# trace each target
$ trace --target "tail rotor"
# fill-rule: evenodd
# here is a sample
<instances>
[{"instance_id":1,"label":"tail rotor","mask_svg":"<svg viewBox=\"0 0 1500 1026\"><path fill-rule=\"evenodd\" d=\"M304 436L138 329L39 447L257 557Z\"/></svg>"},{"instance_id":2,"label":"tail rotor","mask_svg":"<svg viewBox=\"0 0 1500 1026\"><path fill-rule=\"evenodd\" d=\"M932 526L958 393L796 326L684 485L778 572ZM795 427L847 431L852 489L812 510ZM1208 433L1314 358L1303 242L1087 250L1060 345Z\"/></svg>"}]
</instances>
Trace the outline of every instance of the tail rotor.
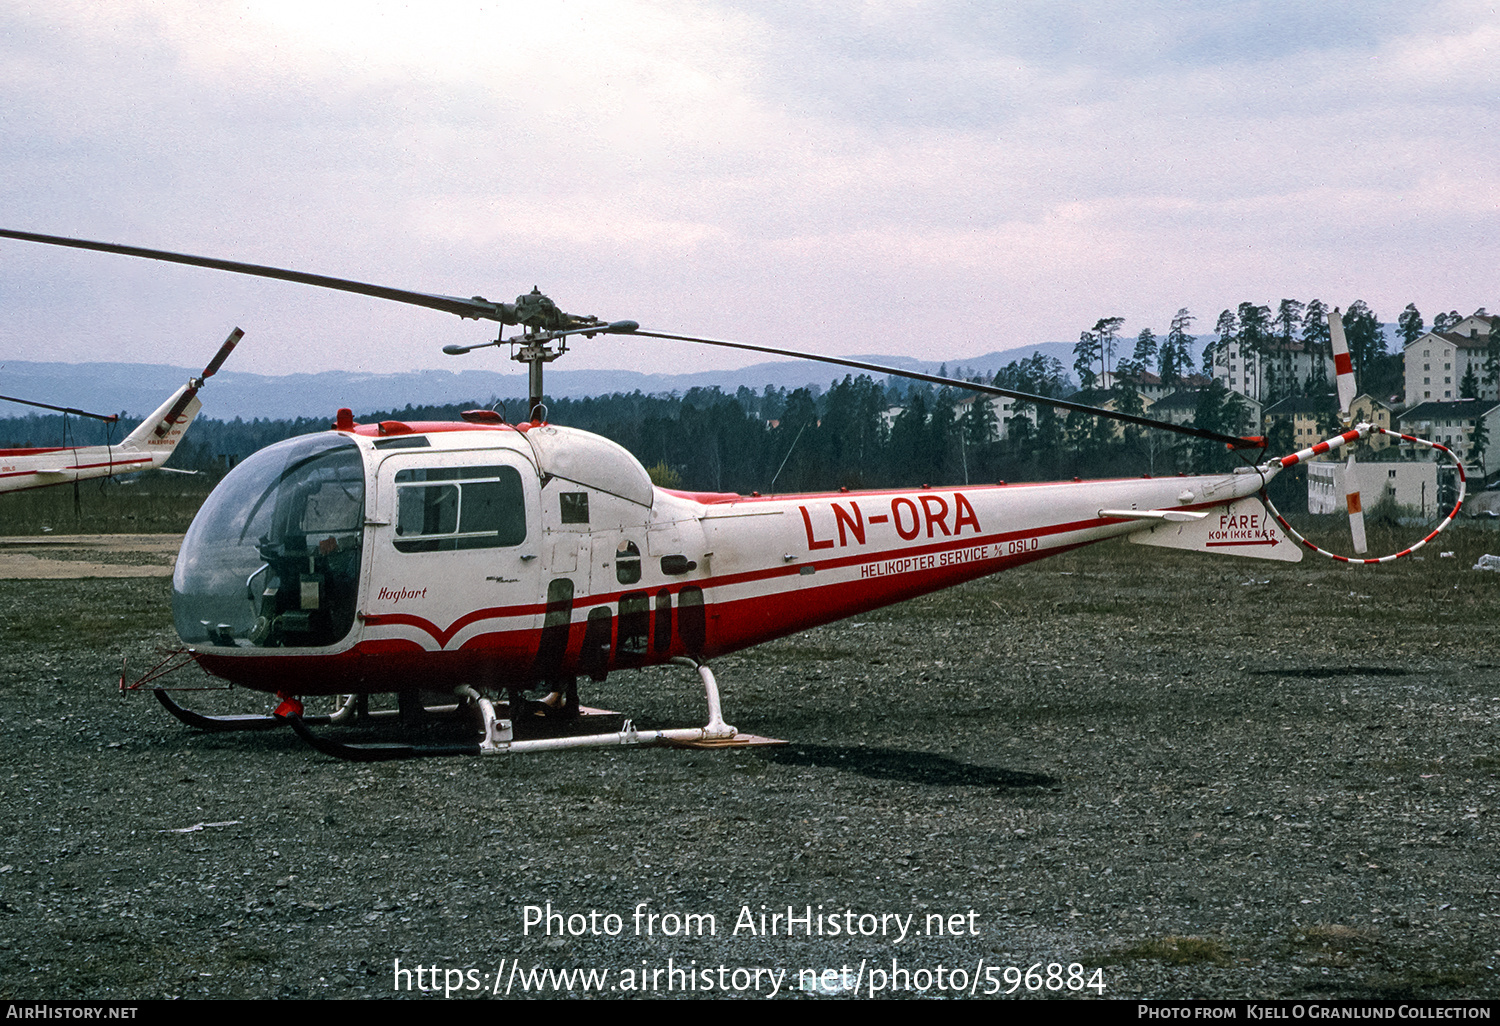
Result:
<instances>
[{"instance_id":1,"label":"tail rotor","mask_svg":"<svg viewBox=\"0 0 1500 1026\"><path fill-rule=\"evenodd\" d=\"M207 378L211 377L217 372L245 333L237 326L230 334L200 376L192 380L173 406L155 427L155 435L162 438L168 433L195 397Z\"/></svg>"},{"instance_id":2,"label":"tail rotor","mask_svg":"<svg viewBox=\"0 0 1500 1026\"><path fill-rule=\"evenodd\" d=\"M1351 359L1339 309L1335 308L1328 312L1329 329L1334 359L1340 416L1345 428L1350 428L1351 407L1357 393ZM1348 512L1354 551L1362 555L1368 551L1361 499L1357 477L1355 456L1351 450L1345 469L1346 508Z\"/></svg>"}]
</instances>

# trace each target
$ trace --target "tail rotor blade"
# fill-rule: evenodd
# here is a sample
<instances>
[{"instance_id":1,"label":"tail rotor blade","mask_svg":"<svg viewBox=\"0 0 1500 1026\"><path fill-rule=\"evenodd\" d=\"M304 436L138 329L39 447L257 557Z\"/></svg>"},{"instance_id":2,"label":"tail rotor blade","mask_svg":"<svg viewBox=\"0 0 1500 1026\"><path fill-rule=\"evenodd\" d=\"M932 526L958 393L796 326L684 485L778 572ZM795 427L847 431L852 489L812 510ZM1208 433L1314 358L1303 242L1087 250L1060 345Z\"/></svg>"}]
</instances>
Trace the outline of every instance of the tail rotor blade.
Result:
<instances>
[{"instance_id":1,"label":"tail rotor blade","mask_svg":"<svg viewBox=\"0 0 1500 1026\"><path fill-rule=\"evenodd\" d=\"M1358 554L1363 554L1368 551L1360 491L1356 475L1356 464L1354 456L1351 452L1345 470L1346 505L1349 516L1354 551Z\"/></svg>"},{"instance_id":2,"label":"tail rotor blade","mask_svg":"<svg viewBox=\"0 0 1500 1026\"><path fill-rule=\"evenodd\" d=\"M217 372L244 335L243 330L236 326L202 373L201 378L206 379L213 376Z\"/></svg>"},{"instance_id":3,"label":"tail rotor blade","mask_svg":"<svg viewBox=\"0 0 1500 1026\"><path fill-rule=\"evenodd\" d=\"M155 428L156 437L165 437L176 423L200 390L205 380L217 372L244 335L243 330L236 326L228 336L199 378L192 379L172 407Z\"/></svg>"},{"instance_id":4,"label":"tail rotor blade","mask_svg":"<svg viewBox=\"0 0 1500 1026\"><path fill-rule=\"evenodd\" d=\"M1347 419L1353 401L1357 393L1351 358L1339 310L1335 308L1328 313L1330 336L1333 351L1340 412Z\"/></svg>"}]
</instances>

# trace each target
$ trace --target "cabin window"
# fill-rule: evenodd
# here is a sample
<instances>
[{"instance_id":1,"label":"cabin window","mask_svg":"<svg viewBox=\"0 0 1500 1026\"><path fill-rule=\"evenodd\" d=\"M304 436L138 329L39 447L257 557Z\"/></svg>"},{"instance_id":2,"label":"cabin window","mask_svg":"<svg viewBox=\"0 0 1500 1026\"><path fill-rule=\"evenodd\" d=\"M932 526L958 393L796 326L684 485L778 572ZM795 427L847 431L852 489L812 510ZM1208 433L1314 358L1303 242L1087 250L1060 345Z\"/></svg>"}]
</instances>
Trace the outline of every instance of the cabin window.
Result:
<instances>
[{"instance_id":1,"label":"cabin window","mask_svg":"<svg viewBox=\"0 0 1500 1026\"><path fill-rule=\"evenodd\" d=\"M400 470L396 475L397 500L395 548L403 552L424 552L506 547L520 544L526 537L524 495L519 471L509 466L467 467Z\"/></svg>"},{"instance_id":2,"label":"cabin window","mask_svg":"<svg viewBox=\"0 0 1500 1026\"><path fill-rule=\"evenodd\" d=\"M560 512L560 519L562 524L586 524L590 523L589 514L589 497L587 492L564 492L559 494Z\"/></svg>"},{"instance_id":3,"label":"cabin window","mask_svg":"<svg viewBox=\"0 0 1500 1026\"><path fill-rule=\"evenodd\" d=\"M628 585L637 583L641 578L641 558L637 545L630 541L622 540L617 547L616 559L617 579L619 583Z\"/></svg>"},{"instance_id":4,"label":"cabin window","mask_svg":"<svg viewBox=\"0 0 1500 1026\"><path fill-rule=\"evenodd\" d=\"M378 450L418 448L430 448L430 443L426 436L418 435L406 435L390 438L376 439L372 445Z\"/></svg>"}]
</instances>

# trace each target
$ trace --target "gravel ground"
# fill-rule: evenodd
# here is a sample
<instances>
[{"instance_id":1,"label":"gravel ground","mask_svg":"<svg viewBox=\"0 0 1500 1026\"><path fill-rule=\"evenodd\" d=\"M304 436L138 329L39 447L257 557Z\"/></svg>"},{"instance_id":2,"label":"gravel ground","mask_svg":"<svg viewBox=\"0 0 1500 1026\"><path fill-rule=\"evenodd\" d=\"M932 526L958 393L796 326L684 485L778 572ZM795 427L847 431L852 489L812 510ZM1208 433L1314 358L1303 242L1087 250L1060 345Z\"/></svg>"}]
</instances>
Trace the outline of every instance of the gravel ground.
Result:
<instances>
[{"instance_id":1,"label":"gravel ground","mask_svg":"<svg viewBox=\"0 0 1500 1026\"><path fill-rule=\"evenodd\" d=\"M0 772L0 997L386 997L395 987L457 986L453 998L521 988L513 967L608 970L605 986L669 986L667 967L692 969L697 988L768 995L776 969L782 996L797 988L799 970L849 966L866 994L881 972L937 995L963 983L1009 990L1003 967L1058 963L1059 993L1129 997L1500 997L1500 861L1495 850L1500 661L1494 651L1500 575L1469 570L1479 552L1500 550L1500 534L1473 532L1448 543L1457 556L1376 569L1206 559L1118 544L1095 547L718 661L728 720L791 745L736 751L628 750L352 766L313 753L289 733L206 735L181 727L144 694L115 694L120 655L143 667L171 635L167 579L0 580L4 746ZM642 725L690 726L702 720L701 692L686 670L623 673L585 689L584 702L627 711ZM763 904L768 917L791 907L878 932L853 937L759 933ZM548 904L601 935L550 936L524 923L528 907ZM179 695L200 708L263 709L259 695L239 691ZM689 913L714 915L714 936L663 936ZM643 904L654 933L637 937L634 912ZM734 928L747 907L758 931Z\"/></svg>"}]
</instances>

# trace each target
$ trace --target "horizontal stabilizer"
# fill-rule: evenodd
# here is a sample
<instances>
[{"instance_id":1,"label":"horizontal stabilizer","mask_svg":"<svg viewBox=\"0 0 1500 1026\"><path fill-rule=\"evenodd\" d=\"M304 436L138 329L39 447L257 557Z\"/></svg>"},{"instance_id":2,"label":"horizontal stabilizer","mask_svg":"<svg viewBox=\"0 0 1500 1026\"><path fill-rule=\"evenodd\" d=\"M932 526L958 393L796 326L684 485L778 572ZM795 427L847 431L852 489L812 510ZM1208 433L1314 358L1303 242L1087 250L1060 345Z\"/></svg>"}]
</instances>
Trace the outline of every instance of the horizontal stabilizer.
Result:
<instances>
[{"instance_id":1,"label":"horizontal stabilizer","mask_svg":"<svg viewBox=\"0 0 1500 1026\"><path fill-rule=\"evenodd\" d=\"M1100 518L1114 518L1159 521L1173 523L1190 522L1205 519L1209 513L1181 510L1150 510L1144 511L1133 509L1129 510L1099 510Z\"/></svg>"},{"instance_id":2,"label":"horizontal stabilizer","mask_svg":"<svg viewBox=\"0 0 1500 1026\"><path fill-rule=\"evenodd\" d=\"M1148 530L1143 530L1128 536L1133 543L1218 554L1297 562L1302 558L1301 548L1288 537L1258 498L1250 496L1238 500L1227 506L1208 511L1204 519L1177 523L1164 521Z\"/></svg>"}]
</instances>

